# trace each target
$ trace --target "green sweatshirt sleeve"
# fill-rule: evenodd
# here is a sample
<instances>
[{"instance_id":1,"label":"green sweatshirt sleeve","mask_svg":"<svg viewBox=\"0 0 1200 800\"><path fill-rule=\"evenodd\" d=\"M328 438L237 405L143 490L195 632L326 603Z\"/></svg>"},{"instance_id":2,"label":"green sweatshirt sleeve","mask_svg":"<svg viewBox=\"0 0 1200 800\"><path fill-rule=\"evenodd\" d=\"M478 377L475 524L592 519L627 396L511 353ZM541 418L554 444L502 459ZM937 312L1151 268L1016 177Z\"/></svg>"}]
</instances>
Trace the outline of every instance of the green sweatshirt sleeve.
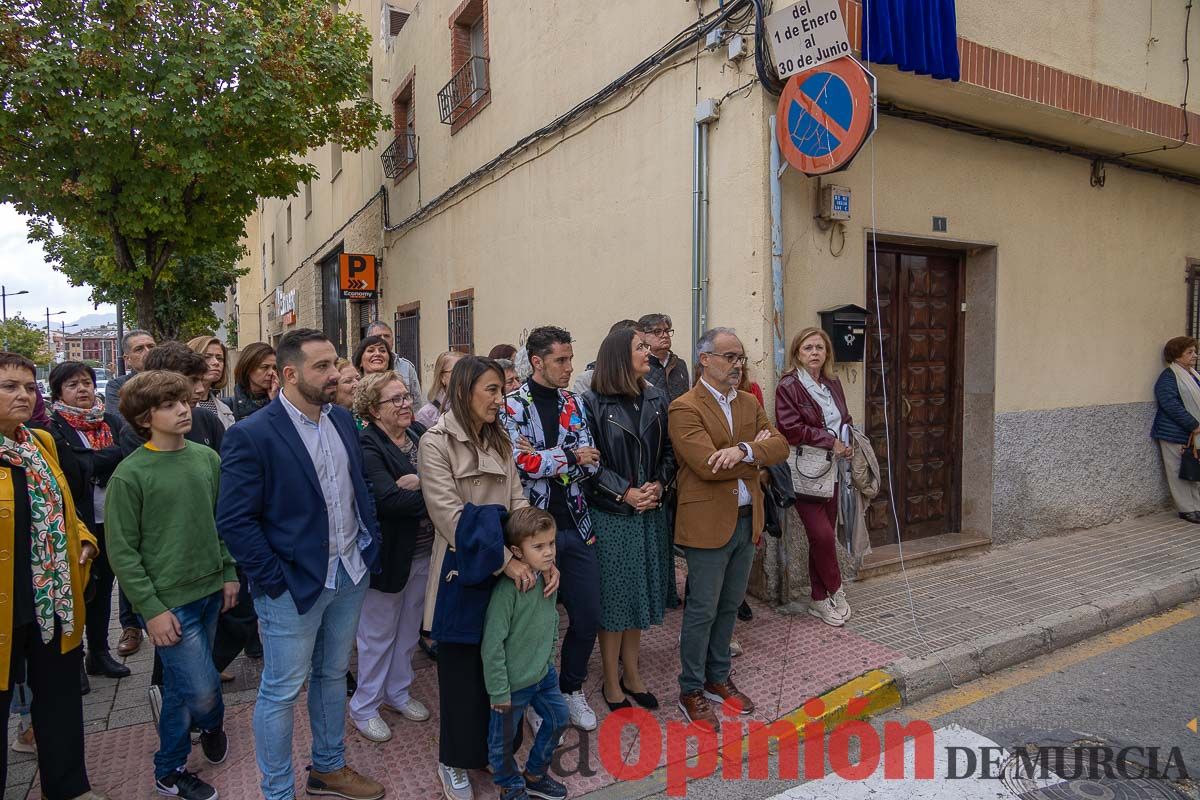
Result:
<instances>
[{"instance_id":1,"label":"green sweatshirt sleeve","mask_svg":"<svg viewBox=\"0 0 1200 800\"><path fill-rule=\"evenodd\" d=\"M105 543L111 568L127 598L135 610L147 621L170 609L158 597L153 583L146 571L140 553L142 531L140 526L142 499L140 488L136 483L126 481L118 470L109 481L105 497Z\"/></svg>"},{"instance_id":2,"label":"green sweatshirt sleeve","mask_svg":"<svg viewBox=\"0 0 1200 800\"><path fill-rule=\"evenodd\" d=\"M516 595L512 581L502 579L493 591L486 614L481 648L485 685L492 705L508 704L511 700L505 643L509 633L515 607Z\"/></svg>"},{"instance_id":3,"label":"green sweatshirt sleeve","mask_svg":"<svg viewBox=\"0 0 1200 800\"><path fill-rule=\"evenodd\" d=\"M236 563L227 547L223 538L218 539L223 568L223 582L230 583L239 581L236 569ZM215 516L220 484L220 457L214 452L211 461L213 477L213 507Z\"/></svg>"}]
</instances>

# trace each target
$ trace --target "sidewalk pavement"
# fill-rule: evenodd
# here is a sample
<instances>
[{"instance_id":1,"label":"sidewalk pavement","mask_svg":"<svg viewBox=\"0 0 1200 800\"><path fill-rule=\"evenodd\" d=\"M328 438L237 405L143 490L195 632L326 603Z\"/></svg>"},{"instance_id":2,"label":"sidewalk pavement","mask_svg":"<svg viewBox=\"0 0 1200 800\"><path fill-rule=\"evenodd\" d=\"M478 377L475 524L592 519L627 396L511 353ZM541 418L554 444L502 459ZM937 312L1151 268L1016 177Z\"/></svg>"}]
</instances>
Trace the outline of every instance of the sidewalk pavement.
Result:
<instances>
[{"instance_id":1,"label":"sidewalk pavement","mask_svg":"<svg viewBox=\"0 0 1200 800\"><path fill-rule=\"evenodd\" d=\"M1200 529L1164 513L1095 529L1000 546L985 554L907 570L919 632L914 627L903 574L886 575L846 587L855 614L845 629L832 629L804 613L803 604L776 611L754 602L754 621L738 624L736 635L747 653L734 661L736 681L759 705L753 719L803 721L796 712L808 698L839 691L875 694L889 703L916 699L972 678L1200 596ZM146 699L151 660L148 644L128 661L135 674L121 681L93 678L93 693L85 698L88 768L94 786L116 800L154 797L151 760L157 741ZM414 694L435 714L429 722L413 723L388 715L395 737L381 746L362 739L348 721L347 756L350 764L385 783L389 798L434 798L440 794L436 779L437 681L433 663L418 652ZM250 724L260 663L242 657L231 667L238 679L225 687L231 751L227 762L216 767L205 764L197 747L190 763L229 800L260 797ZM643 637L643 674L663 705L655 715L662 724L683 719L676 706L680 611L671 611L663 624ZM594 776L568 775L572 796L639 798L663 791L662 770L640 781L618 784L600 762L597 732L586 737ZM34 759L10 752L8 798L39 797ZM299 796L310 741L303 696L296 708L295 758ZM599 690L598 653L585 691L602 722L609 715ZM578 731L567 733L563 766L576 767L583 749ZM626 763L636 763L642 743L629 727L620 736ZM477 798L497 797L484 772L472 774Z\"/></svg>"}]
</instances>

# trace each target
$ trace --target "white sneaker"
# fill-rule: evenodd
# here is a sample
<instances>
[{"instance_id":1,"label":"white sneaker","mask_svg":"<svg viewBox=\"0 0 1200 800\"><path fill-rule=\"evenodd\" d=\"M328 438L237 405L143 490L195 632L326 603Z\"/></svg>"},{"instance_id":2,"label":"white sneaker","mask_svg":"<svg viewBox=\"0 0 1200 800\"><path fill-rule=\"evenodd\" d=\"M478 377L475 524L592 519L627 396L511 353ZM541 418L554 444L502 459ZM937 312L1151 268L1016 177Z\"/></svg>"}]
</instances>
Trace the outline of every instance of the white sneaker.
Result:
<instances>
[{"instance_id":1,"label":"white sneaker","mask_svg":"<svg viewBox=\"0 0 1200 800\"><path fill-rule=\"evenodd\" d=\"M598 724L596 715L590 707L582 690L563 695L568 707L571 725L585 731L592 731L596 729Z\"/></svg>"},{"instance_id":2,"label":"white sneaker","mask_svg":"<svg viewBox=\"0 0 1200 800\"><path fill-rule=\"evenodd\" d=\"M730 644L730 653L731 657L741 657L744 653L744 649L736 639L731 639Z\"/></svg>"},{"instance_id":3,"label":"white sneaker","mask_svg":"<svg viewBox=\"0 0 1200 800\"><path fill-rule=\"evenodd\" d=\"M390 728L387 724L380 716L376 716L364 723L355 721L355 725L361 734L370 741L379 743L389 741L392 737L392 732Z\"/></svg>"},{"instance_id":4,"label":"white sneaker","mask_svg":"<svg viewBox=\"0 0 1200 800\"><path fill-rule=\"evenodd\" d=\"M406 703L398 706L394 706L389 704L384 704L384 708L399 714L407 720L415 722L422 722L430 719L430 712L420 701L410 698Z\"/></svg>"},{"instance_id":5,"label":"white sneaker","mask_svg":"<svg viewBox=\"0 0 1200 800\"><path fill-rule=\"evenodd\" d=\"M448 800L473 800L473 793L468 774L464 768L449 767L439 762L438 771L443 790L443 796Z\"/></svg>"},{"instance_id":6,"label":"white sneaker","mask_svg":"<svg viewBox=\"0 0 1200 800\"><path fill-rule=\"evenodd\" d=\"M844 588L840 587L834 594L832 598L836 612L842 617L844 621L849 619L851 615L851 609L845 594Z\"/></svg>"},{"instance_id":7,"label":"white sneaker","mask_svg":"<svg viewBox=\"0 0 1200 800\"><path fill-rule=\"evenodd\" d=\"M835 627L842 627L845 622L844 618L839 615L833 602L832 598L828 598L819 601L811 600L808 609L809 614L818 618L828 625Z\"/></svg>"},{"instance_id":8,"label":"white sneaker","mask_svg":"<svg viewBox=\"0 0 1200 800\"><path fill-rule=\"evenodd\" d=\"M149 701L153 719L156 727L160 718L162 706L162 696L161 687L155 685L151 685L148 690Z\"/></svg>"}]
</instances>

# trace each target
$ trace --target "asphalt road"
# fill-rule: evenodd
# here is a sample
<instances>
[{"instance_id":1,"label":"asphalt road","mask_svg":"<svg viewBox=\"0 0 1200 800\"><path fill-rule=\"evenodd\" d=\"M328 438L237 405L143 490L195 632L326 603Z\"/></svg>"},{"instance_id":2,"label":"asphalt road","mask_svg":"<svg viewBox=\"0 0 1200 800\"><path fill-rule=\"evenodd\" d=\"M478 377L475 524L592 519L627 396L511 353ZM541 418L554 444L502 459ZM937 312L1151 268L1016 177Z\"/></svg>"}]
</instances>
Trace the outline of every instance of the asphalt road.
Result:
<instances>
[{"instance_id":1,"label":"asphalt road","mask_svg":"<svg viewBox=\"0 0 1200 800\"><path fill-rule=\"evenodd\" d=\"M927 720L935 730L955 725L1007 747L1020 744L1067 745L1078 742L1103 743L1116 750L1129 745L1160 748L1160 769L1165 766L1171 748L1176 747L1192 781L1170 781L1174 794L1161 792L1162 783L1149 787L1126 782L1121 786L1044 789L1042 793L1019 795L992 781L989 797L1062 798L1074 797L1159 798L1200 796L1200 736L1186 728L1189 721L1200 716L1200 602L1191 604L946 692L874 721L877 730L887 721ZM881 800L906 800L917 797L972 797L964 783L937 779L919 791L885 785L869 790L853 787L822 789L820 785L793 780L729 781L716 777L690 783L685 796L697 800L765 800L790 791L796 797L869 797ZM590 800L650 797L667 799L667 793L654 786L619 784L588 796ZM938 735L937 747L940 752L949 740ZM1132 760L1146 762L1146 753L1135 754Z\"/></svg>"}]
</instances>

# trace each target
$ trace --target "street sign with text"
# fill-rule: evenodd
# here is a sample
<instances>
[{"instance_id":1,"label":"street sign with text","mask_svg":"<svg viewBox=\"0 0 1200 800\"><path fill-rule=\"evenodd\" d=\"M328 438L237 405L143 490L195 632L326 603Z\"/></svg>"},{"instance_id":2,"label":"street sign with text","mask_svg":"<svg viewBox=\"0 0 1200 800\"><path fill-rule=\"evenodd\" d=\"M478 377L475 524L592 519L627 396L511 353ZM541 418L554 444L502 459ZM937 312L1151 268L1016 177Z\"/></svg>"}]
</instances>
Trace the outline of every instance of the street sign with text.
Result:
<instances>
[{"instance_id":1,"label":"street sign with text","mask_svg":"<svg viewBox=\"0 0 1200 800\"><path fill-rule=\"evenodd\" d=\"M345 300L366 300L376 298L377 288L377 271L376 256L369 254L360 254L342 253L339 258L339 286L341 298Z\"/></svg>"},{"instance_id":2,"label":"street sign with text","mask_svg":"<svg viewBox=\"0 0 1200 800\"><path fill-rule=\"evenodd\" d=\"M765 17L764 23L775 69L781 80L851 53L845 22L837 0L804 0Z\"/></svg>"}]
</instances>

